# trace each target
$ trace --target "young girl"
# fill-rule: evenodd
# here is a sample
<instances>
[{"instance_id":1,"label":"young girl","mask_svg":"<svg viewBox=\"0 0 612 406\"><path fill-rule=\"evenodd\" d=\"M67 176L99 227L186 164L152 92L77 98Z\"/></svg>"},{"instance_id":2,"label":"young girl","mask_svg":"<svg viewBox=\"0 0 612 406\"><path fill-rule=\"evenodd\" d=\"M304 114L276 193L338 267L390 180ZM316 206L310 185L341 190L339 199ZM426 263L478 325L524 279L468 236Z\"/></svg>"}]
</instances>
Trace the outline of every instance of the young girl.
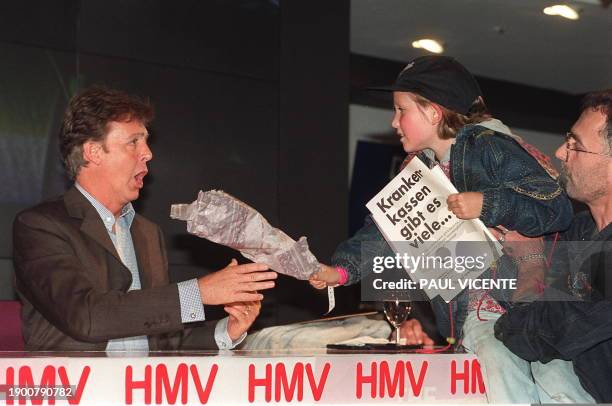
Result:
<instances>
[{"instance_id":1,"label":"young girl","mask_svg":"<svg viewBox=\"0 0 612 406\"><path fill-rule=\"evenodd\" d=\"M502 238L522 235L532 237L563 230L568 227L572 216L571 204L555 178L556 174L541 154L512 134L506 126L487 113L478 84L470 73L453 58L442 56L424 56L407 64L391 87L378 89L393 92L395 112L392 123L408 156L405 164L416 155L429 166L440 165L460 193L449 196L447 202L449 209L460 219L480 219L488 226L503 230ZM463 347L478 355L490 401L508 403L538 403L549 398L533 380L530 365L507 350L493 335L494 321L506 310L508 297L494 297L483 291L464 291L448 304L438 298L432 302L438 328L442 336L463 338ZM363 227L350 239L340 244L332 258L332 266L323 265L321 271L312 277L310 282L315 288L356 283L360 280L361 246L362 242L383 241L382 236L369 216ZM512 259L504 256L495 264L496 276L516 275L516 262L542 263L544 258L541 252L528 255L521 255ZM553 383L562 381L564 373L556 371ZM555 387L543 389L552 393L559 388Z\"/></svg>"}]
</instances>

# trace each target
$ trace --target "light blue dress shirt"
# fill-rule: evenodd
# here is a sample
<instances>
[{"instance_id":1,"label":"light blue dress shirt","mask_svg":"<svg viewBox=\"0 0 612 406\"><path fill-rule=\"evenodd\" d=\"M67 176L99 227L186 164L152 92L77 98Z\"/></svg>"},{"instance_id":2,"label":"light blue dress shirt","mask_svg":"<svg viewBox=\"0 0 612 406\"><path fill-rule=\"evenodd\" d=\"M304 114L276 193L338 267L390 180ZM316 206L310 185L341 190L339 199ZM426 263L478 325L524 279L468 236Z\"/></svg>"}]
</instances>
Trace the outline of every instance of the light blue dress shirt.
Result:
<instances>
[{"instance_id":1,"label":"light blue dress shirt","mask_svg":"<svg viewBox=\"0 0 612 406\"><path fill-rule=\"evenodd\" d=\"M74 183L76 187L94 207L100 216L115 247L119 256L132 275L132 283L128 290L136 290L141 289L140 279L137 261L130 230L131 225L135 216L135 212L131 203L126 204L117 219L109 210L77 183ZM178 288L181 312L181 319L183 323L197 322L205 320L204 306L201 301L197 278L177 283ZM105 351L145 352L149 350L147 336L136 336L109 340ZM232 349L245 339L246 333L233 343L227 332L228 318L226 317L216 324L214 337L219 349Z\"/></svg>"}]
</instances>

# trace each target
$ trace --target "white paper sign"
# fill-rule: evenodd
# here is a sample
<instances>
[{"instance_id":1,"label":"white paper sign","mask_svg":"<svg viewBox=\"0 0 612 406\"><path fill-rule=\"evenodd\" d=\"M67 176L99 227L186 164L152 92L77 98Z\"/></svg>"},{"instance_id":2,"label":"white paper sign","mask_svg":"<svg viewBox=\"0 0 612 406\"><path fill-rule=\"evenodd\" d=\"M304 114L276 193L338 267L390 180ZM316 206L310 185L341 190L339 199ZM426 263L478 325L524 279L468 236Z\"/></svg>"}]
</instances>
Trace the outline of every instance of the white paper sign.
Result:
<instances>
[{"instance_id":1,"label":"white paper sign","mask_svg":"<svg viewBox=\"0 0 612 406\"><path fill-rule=\"evenodd\" d=\"M452 281L445 284L432 284L422 288L430 298L440 295L445 301L449 301L462 291L456 288L464 283L458 281L476 278L489 267L492 262L501 255L501 247L485 226L480 220L460 220L448 208L446 202L449 195L458 192L438 165L430 170L421 160L415 157L397 176L366 204L377 226L393 250L399 254L422 258L421 264L425 264L425 260L440 256L442 252L447 252L450 259L458 254L458 244L468 241L482 244L474 244L483 258L478 267L457 271L457 267L433 267L417 266L406 269L413 280L429 280ZM456 289L448 289L448 284L452 285Z\"/></svg>"}]
</instances>

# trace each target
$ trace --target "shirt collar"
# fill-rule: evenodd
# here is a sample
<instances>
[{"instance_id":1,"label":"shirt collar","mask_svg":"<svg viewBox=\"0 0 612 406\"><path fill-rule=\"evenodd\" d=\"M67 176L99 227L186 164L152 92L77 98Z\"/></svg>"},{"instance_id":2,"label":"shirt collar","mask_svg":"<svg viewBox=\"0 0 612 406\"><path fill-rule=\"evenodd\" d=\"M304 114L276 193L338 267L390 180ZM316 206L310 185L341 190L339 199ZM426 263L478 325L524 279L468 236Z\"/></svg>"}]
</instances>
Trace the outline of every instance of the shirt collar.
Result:
<instances>
[{"instance_id":1,"label":"shirt collar","mask_svg":"<svg viewBox=\"0 0 612 406\"><path fill-rule=\"evenodd\" d=\"M445 153L444 157L440 160L438 161L433 150L428 148L422 151L429 160L433 162L442 164L443 165L448 165L450 161L451 155L451 148L449 147ZM452 144L453 146L456 142L456 138L452 140Z\"/></svg>"},{"instance_id":2,"label":"shirt collar","mask_svg":"<svg viewBox=\"0 0 612 406\"><path fill-rule=\"evenodd\" d=\"M440 164L446 165L450 162L451 154L451 148L449 147L445 153L444 157L440 160ZM456 139L453 139L452 145L454 145L456 141Z\"/></svg>"},{"instance_id":3,"label":"shirt collar","mask_svg":"<svg viewBox=\"0 0 612 406\"><path fill-rule=\"evenodd\" d=\"M112 212L89 193L77 182L75 182L75 186L87 200L91 203L98 213L105 226L110 233L111 233L116 220ZM131 225L135 216L135 211L130 201L122 209L118 219L124 219L127 223L128 229Z\"/></svg>"}]
</instances>

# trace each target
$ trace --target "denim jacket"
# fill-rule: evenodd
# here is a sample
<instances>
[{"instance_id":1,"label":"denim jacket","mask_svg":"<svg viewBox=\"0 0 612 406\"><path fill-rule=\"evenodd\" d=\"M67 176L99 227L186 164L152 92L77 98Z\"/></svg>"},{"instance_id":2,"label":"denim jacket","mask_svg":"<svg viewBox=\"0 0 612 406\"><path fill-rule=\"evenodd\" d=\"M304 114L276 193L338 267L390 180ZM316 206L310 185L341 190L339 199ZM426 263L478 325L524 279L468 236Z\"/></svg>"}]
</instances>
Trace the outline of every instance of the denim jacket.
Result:
<instances>
[{"instance_id":1,"label":"denim jacket","mask_svg":"<svg viewBox=\"0 0 612 406\"><path fill-rule=\"evenodd\" d=\"M458 133L450 152L451 180L459 192L476 191L483 193L483 206L480 218L489 227L501 225L510 230L515 230L526 236L537 236L566 229L570 224L572 216L571 203L557 181L511 135L498 131L483 123L464 126ZM332 258L332 264L345 268L350 276L346 284L356 284L361 278L361 245L366 242L381 242L385 240L372 220L368 215L363 226L355 235L338 246ZM468 294L464 289L451 303L454 325L454 336L459 338L468 307ZM451 336L449 305L438 296L432 302L438 328L442 336ZM504 256L496 263L496 276L502 278L515 278L517 270L511 258ZM505 308L510 297L499 297L500 291L490 292ZM429 167L436 163L423 153L418 155ZM394 255L390 247L384 243L384 250L379 255ZM487 278L491 275L484 273L482 277ZM493 120L506 129L499 121Z\"/></svg>"}]
</instances>

